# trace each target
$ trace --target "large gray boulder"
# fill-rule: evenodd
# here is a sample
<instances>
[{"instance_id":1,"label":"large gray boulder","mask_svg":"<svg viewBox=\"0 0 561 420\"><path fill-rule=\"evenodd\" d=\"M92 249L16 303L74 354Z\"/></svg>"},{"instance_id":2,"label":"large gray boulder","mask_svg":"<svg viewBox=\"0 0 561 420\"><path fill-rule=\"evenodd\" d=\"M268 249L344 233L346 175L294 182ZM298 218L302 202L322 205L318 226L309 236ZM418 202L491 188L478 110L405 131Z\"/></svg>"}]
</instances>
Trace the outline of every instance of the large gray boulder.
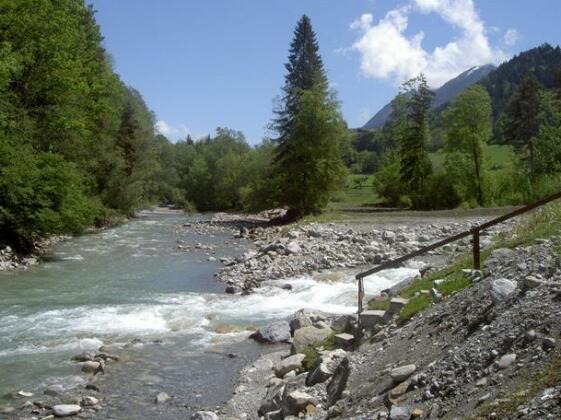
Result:
<instances>
[{"instance_id":1,"label":"large gray boulder","mask_svg":"<svg viewBox=\"0 0 561 420\"><path fill-rule=\"evenodd\" d=\"M291 351L292 354L302 353L307 346L312 345L312 346L317 345L327 338L332 334L332 330L329 328L318 328L311 326L297 329L294 333L293 341Z\"/></svg>"},{"instance_id":2,"label":"large gray boulder","mask_svg":"<svg viewBox=\"0 0 561 420\"><path fill-rule=\"evenodd\" d=\"M343 391L345 390L350 373L350 366L348 358L344 358L337 368L335 372L327 386L327 402L329 407L335 404L339 399L340 401Z\"/></svg>"},{"instance_id":3,"label":"large gray boulder","mask_svg":"<svg viewBox=\"0 0 561 420\"><path fill-rule=\"evenodd\" d=\"M416 370L416 365L412 364L401 366L399 367L394 369L390 372L390 376L393 382L396 384L400 383L404 381L410 377Z\"/></svg>"},{"instance_id":4,"label":"large gray boulder","mask_svg":"<svg viewBox=\"0 0 561 420\"><path fill-rule=\"evenodd\" d=\"M298 416L298 414L304 412L310 404L315 406L314 398L310 395L300 390L296 390L286 394L283 402L282 413L283 417L294 416Z\"/></svg>"},{"instance_id":5,"label":"large gray boulder","mask_svg":"<svg viewBox=\"0 0 561 420\"><path fill-rule=\"evenodd\" d=\"M491 297L494 303L499 303L505 300L515 292L516 288L516 283L508 279L504 278L499 278L491 281L490 286L490 291Z\"/></svg>"},{"instance_id":6,"label":"large gray boulder","mask_svg":"<svg viewBox=\"0 0 561 420\"><path fill-rule=\"evenodd\" d=\"M285 321L277 321L270 324L264 328L260 329L251 335L250 337L261 343L274 343L289 342L291 338L289 322Z\"/></svg>"},{"instance_id":7,"label":"large gray boulder","mask_svg":"<svg viewBox=\"0 0 561 420\"><path fill-rule=\"evenodd\" d=\"M322 353L315 366L309 373L306 379L306 385L310 386L327 381L334 373L340 364L347 355L345 351L341 349Z\"/></svg>"},{"instance_id":8,"label":"large gray boulder","mask_svg":"<svg viewBox=\"0 0 561 420\"><path fill-rule=\"evenodd\" d=\"M302 367L302 363L306 356L303 354L296 354L279 361L274 367L274 371L277 377L281 378L287 373L291 371L300 371Z\"/></svg>"}]
</instances>

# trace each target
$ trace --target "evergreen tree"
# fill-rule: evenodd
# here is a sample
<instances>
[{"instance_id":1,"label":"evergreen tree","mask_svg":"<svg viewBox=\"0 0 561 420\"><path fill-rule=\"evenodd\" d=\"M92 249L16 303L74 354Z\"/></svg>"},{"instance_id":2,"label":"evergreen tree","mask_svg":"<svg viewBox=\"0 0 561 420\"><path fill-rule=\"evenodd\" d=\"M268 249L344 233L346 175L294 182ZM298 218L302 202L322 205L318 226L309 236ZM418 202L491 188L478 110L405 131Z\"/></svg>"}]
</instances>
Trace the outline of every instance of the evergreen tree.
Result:
<instances>
[{"instance_id":1,"label":"evergreen tree","mask_svg":"<svg viewBox=\"0 0 561 420\"><path fill-rule=\"evenodd\" d=\"M280 152L284 151L292 130L295 116L297 112L300 96L306 91L313 89L320 89L327 97L328 93L328 83L319 50L319 46L308 16L304 15L299 21L294 32L294 37L290 47L288 61L285 65L287 72L285 79L285 84L282 90L283 93L280 106L275 110L277 116L272 125L273 130L277 132Z\"/></svg>"},{"instance_id":2,"label":"evergreen tree","mask_svg":"<svg viewBox=\"0 0 561 420\"><path fill-rule=\"evenodd\" d=\"M280 188L276 193L279 205L289 206L289 217L299 217L316 211L326 205L330 195L343 182L345 171L341 156L341 141L348 134L340 113L334 93L330 91L320 55L318 43L309 18L304 15L297 24L290 50L282 101L272 126L278 134L278 146L275 161L275 172L276 180L272 183Z\"/></svg>"},{"instance_id":3,"label":"evergreen tree","mask_svg":"<svg viewBox=\"0 0 561 420\"><path fill-rule=\"evenodd\" d=\"M535 173L534 162L534 147L533 140L539 129L539 124L540 96L541 86L538 80L532 75L528 75L523 80L521 84L511 98L507 111L508 117L505 132L507 139L520 150L527 151L528 155L528 168L532 177Z\"/></svg>"},{"instance_id":4,"label":"evergreen tree","mask_svg":"<svg viewBox=\"0 0 561 420\"><path fill-rule=\"evenodd\" d=\"M406 119L403 126L399 128L399 140L401 163L401 177L403 184L407 186L414 202L422 197L426 179L431 174L431 165L425 149L430 137L429 122L429 114L433 93L429 88L425 76L421 75L404 83L404 93L406 114Z\"/></svg>"}]
</instances>

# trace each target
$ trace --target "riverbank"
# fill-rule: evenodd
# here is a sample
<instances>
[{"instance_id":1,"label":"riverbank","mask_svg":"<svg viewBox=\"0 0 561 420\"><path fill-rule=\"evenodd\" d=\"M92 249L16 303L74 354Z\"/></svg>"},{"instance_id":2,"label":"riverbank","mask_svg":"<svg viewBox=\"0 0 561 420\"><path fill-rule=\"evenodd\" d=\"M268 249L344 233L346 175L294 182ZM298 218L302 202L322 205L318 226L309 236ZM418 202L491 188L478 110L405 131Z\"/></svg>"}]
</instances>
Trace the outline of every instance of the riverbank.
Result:
<instances>
[{"instance_id":1,"label":"riverbank","mask_svg":"<svg viewBox=\"0 0 561 420\"><path fill-rule=\"evenodd\" d=\"M561 296L561 239L551 234L558 229L546 217L540 216L537 225L514 230L502 228L503 234L493 243L494 251L485 255L485 271L461 270L461 265L427 277L416 286L405 283L372 300L373 307L384 308L387 318L369 326L358 351L344 353L345 340L325 340L326 335L306 342L317 349L317 358L313 364L307 362L310 352L295 348L294 342L302 341L302 329L310 336L312 326L291 331L292 349L271 357L267 355L242 371L238 386L242 391L235 394L224 411L239 419L240 407L253 412L253 418L281 419L291 415L309 418L406 419L415 418L518 418L523 419L556 418L560 415L561 387L558 319L561 314L557 304ZM420 299L425 295L431 298L427 308L412 318L399 315L409 296ZM347 329L334 329L332 325L315 325L320 330L331 327L338 332L352 332ZM396 297L389 306L381 305L388 295Z\"/></svg>"},{"instance_id":2,"label":"riverbank","mask_svg":"<svg viewBox=\"0 0 561 420\"><path fill-rule=\"evenodd\" d=\"M275 321L285 322L299 309L310 308L317 312L332 314L352 314L356 309L356 286L352 277L364 264L367 256L384 259L425 244L449 232L465 229L482 219L470 217L459 221L447 219L419 219L374 223L345 222L297 225L286 228L272 227L266 219L216 215L210 220L190 220L168 226L169 233L156 241L142 232L148 227L154 233L160 228L151 218L131 224L137 232L122 236L129 228L121 228L101 233L105 245L90 243L100 235L79 239L82 248L71 249L69 242L61 258L81 272L85 263L101 252L111 257L112 271L103 270L103 278L115 276L134 304L117 305L118 311L107 305L117 294L100 295L98 306L64 313L80 330L81 336L102 338L105 348L91 347L93 362L99 363L103 352L119 357L104 364L108 374L92 376L91 381L78 372L75 377L82 379L74 390L48 398L41 395L30 398L21 396L9 404L14 410L21 406L24 413L49 414L56 402L81 402L84 397L98 398L99 404L82 407L81 417L103 418L174 418L204 409L239 418L254 418L254 406L259 406L263 389L247 383L247 367L234 383L238 371L275 347L260 347L247 339L251 331ZM156 277L167 292L170 273L159 271L171 263L181 270L192 270L193 264L204 265L229 287L232 276L239 276L236 293L224 295L219 282L213 285L216 295L197 295L184 292L185 283L175 279L172 295L134 295L144 287L152 288ZM435 266L460 253L463 248L449 248L443 253L431 255L428 260L372 278L366 284L368 293L373 296L416 274L428 264ZM244 402L237 411L229 411L224 404L232 389ZM117 339L111 331L115 328L132 327L131 320L135 321L131 339ZM79 371L83 362L69 361L78 352L74 351L64 359ZM266 261L282 274L268 279ZM330 316L316 324L329 326L337 318ZM161 392L171 397L159 404L154 400ZM91 274L84 284L101 281L99 276ZM100 391L85 388L93 381ZM54 316L52 312L45 312L45 323ZM204 354L209 345L219 351ZM195 334L196 338L185 341L186 334ZM104 256L97 264L108 266ZM46 326L39 317L39 329ZM117 347L106 347L110 343L120 343ZM209 282L206 273L200 281ZM130 270L143 276L137 279ZM113 291L117 283L108 283ZM261 280L254 281L252 273ZM132 258L130 264L123 258Z\"/></svg>"}]
</instances>

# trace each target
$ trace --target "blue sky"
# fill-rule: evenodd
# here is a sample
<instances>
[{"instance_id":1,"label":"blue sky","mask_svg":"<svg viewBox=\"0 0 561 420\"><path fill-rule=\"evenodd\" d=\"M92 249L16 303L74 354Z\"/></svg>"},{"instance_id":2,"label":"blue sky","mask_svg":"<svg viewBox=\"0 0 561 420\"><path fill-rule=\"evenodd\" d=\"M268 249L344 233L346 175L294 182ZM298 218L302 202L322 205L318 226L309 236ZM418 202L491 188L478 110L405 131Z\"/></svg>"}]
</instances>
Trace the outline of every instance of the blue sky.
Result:
<instances>
[{"instance_id":1,"label":"blue sky","mask_svg":"<svg viewBox=\"0 0 561 420\"><path fill-rule=\"evenodd\" d=\"M360 126L395 95L402 80L423 70L434 87L474 65L498 63L519 52L546 42L556 45L561 42L561 0L377 0L92 0L105 40L105 46L114 58L115 68L125 82L138 89L156 115L159 129L170 138L177 140L188 133L197 138L223 126L243 131L251 144L258 143L267 133L266 127L272 116L273 99L279 95L284 78L284 67L295 24L302 14L309 14L316 32L329 79L338 92L344 116L351 127Z\"/></svg>"}]
</instances>

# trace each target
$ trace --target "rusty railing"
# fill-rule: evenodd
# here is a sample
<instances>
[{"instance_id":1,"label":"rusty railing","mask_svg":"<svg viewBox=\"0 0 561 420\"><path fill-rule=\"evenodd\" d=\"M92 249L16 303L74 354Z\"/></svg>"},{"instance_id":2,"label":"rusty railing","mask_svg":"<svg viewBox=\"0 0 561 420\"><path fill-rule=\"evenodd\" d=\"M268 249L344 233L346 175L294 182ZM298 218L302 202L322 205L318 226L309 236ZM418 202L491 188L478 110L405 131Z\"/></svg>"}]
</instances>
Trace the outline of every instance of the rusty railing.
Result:
<instances>
[{"instance_id":1,"label":"rusty railing","mask_svg":"<svg viewBox=\"0 0 561 420\"><path fill-rule=\"evenodd\" d=\"M364 278L368 276L384 270L397 267L407 261L443 246L472 235L472 244L473 266L477 270L481 269L480 236L480 232L505 221L525 213L561 198L561 192L559 192L528 205L522 207L506 214L486 222L466 231L459 233L417 250L406 255L386 262L373 268L360 273L355 276L358 281L358 311L359 333L360 335L361 327L360 315L363 311L364 289Z\"/></svg>"}]
</instances>

